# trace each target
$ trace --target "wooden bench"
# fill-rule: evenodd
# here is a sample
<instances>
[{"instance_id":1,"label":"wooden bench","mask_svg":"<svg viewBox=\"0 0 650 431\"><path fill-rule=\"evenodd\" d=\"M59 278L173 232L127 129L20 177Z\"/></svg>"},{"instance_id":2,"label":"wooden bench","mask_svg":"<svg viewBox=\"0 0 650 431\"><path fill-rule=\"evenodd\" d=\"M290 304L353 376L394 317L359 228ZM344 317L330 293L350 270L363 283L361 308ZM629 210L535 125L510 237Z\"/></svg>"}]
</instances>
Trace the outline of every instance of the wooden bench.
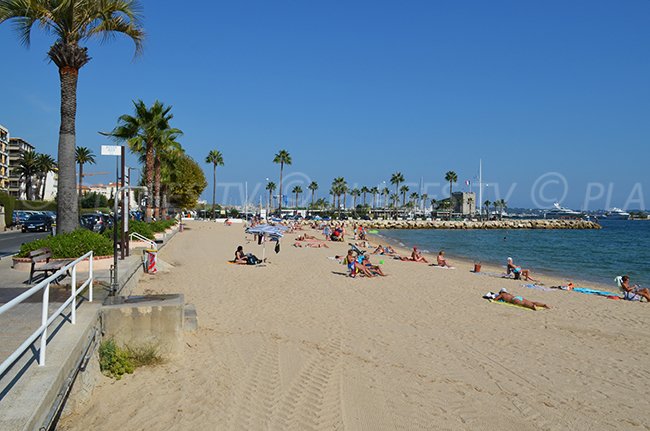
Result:
<instances>
[{"instance_id":1,"label":"wooden bench","mask_svg":"<svg viewBox=\"0 0 650 431\"><path fill-rule=\"evenodd\" d=\"M31 266L28 284L32 284L33 275L37 272L44 272L44 279L48 277L48 273L54 273L68 264L73 261L72 259L68 260L58 260L50 263L50 261L52 254L51 249L44 247L33 251L29 253L29 257L31 260ZM58 279L54 281L57 285L60 280ZM69 275L68 271L65 275Z\"/></svg>"}]
</instances>

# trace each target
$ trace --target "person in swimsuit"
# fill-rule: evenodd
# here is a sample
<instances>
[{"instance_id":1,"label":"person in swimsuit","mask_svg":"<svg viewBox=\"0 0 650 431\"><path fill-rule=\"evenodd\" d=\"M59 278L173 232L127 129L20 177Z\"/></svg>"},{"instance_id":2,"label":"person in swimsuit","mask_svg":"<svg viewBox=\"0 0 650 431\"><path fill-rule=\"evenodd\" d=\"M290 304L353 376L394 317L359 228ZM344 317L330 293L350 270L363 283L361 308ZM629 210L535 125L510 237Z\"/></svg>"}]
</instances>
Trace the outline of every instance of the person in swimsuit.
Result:
<instances>
[{"instance_id":1,"label":"person in swimsuit","mask_svg":"<svg viewBox=\"0 0 650 431\"><path fill-rule=\"evenodd\" d=\"M410 257L400 257L400 260L407 261L411 261L424 263L428 263L428 261L423 257L421 253L417 248L418 247L413 247L413 249L412 253Z\"/></svg>"},{"instance_id":2,"label":"person in swimsuit","mask_svg":"<svg viewBox=\"0 0 650 431\"><path fill-rule=\"evenodd\" d=\"M363 254L362 261L362 265L363 265L373 273L377 274L381 276L386 276L383 272L379 266L371 264L370 260L369 260L368 256L364 255Z\"/></svg>"},{"instance_id":3,"label":"person in swimsuit","mask_svg":"<svg viewBox=\"0 0 650 431\"><path fill-rule=\"evenodd\" d=\"M515 296L507 292L506 289L501 289L498 296L492 300L497 301L501 301L513 304L522 306L529 309L536 310L539 308L544 308L549 309L550 307L544 303L532 301L525 299L521 296Z\"/></svg>"},{"instance_id":4,"label":"person in swimsuit","mask_svg":"<svg viewBox=\"0 0 650 431\"><path fill-rule=\"evenodd\" d=\"M369 277L373 277L373 274L365 266L361 264L358 257L355 257L354 252L351 248L343 262L343 263L347 265L348 269L350 272L350 276L354 278L358 272L363 274Z\"/></svg>"},{"instance_id":5,"label":"person in swimsuit","mask_svg":"<svg viewBox=\"0 0 650 431\"><path fill-rule=\"evenodd\" d=\"M438 266L443 267L445 267L452 268L446 260L444 251L441 250L438 255L437 258L437 262Z\"/></svg>"},{"instance_id":6,"label":"person in swimsuit","mask_svg":"<svg viewBox=\"0 0 650 431\"><path fill-rule=\"evenodd\" d=\"M530 270L526 269L522 269L521 267L514 264L512 258L508 256L507 261L507 274L513 274L515 279L520 279L522 276L527 281L529 280L534 282L538 282L538 280L533 279L530 274Z\"/></svg>"},{"instance_id":7,"label":"person in swimsuit","mask_svg":"<svg viewBox=\"0 0 650 431\"><path fill-rule=\"evenodd\" d=\"M642 297L646 299L646 302L650 302L650 291L646 288L642 288L637 285L630 286L629 281L629 276L625 275L621 279L621 288L623 291L623 299L630 301L641 301Z\"/></svg>"}]
</instances>

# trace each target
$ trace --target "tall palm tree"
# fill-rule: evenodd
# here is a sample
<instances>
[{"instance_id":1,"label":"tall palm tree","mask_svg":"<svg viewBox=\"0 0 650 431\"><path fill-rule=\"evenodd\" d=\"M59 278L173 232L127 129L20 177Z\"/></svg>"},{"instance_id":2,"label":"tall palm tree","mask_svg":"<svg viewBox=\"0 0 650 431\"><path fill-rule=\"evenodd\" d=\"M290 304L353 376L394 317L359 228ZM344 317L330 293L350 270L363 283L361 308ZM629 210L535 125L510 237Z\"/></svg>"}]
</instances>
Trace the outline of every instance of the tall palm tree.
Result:
<instances>
[{"instance_id":1,"label":"tall palm tree","mask_svg":"<svg viewBox=\"0 0 650 431\"><path fill-rule=\"evenodd\" d=\"M388 204L388 199L390 194L390 190L386 187L385 187L381 190L381 194L384 198L383 204L384 208L388 207L387 202Z\"/></svg>"},{"instance_id":2,"label":"tall palm tree","mask_svg":"<svg viewBox=\"0 0 650 431\"><path fill-rule=\"evenodd\" d=\"M411 203L413 207L417 209L418 205L419 195L417 192L413 192L410 196L410 203Z\"/></svg>"},{"instance_id":3,"label":"tall palm tree","mask_svg":"<svg viewBox=\"0 0 650 431\"><path fill-rule=\"evenodd\" d=\"M33 180L35 175L39 172L38 159L38 155L35 151L29 150L22 153L17 166L13 168L13 172L17 173L20 178L24 180L26 187L26 200L33 200Z\"/></svg>"},{"instance_id":4,"label":"tall palm tree","mask_svg":"<svg viewBox=\"0 0 650 431\"><path fill-rule=\"evenodd\" d=\"M500 199L499 202L499 204L501 208L501 215L500 213L501 218L503 217L503 213L507 208L507 203L504 199Z\"/></svg>"},{"instance_id":5,"label":"tall palm tree","mask_svg":"<svg viewBox=\"0 0 650 431\"><path fill-rule=\"evenodd\" d=\"M332 185L332 190L337 199L336 207L340 209L340 196L347 192L347 184L344 177L338 177L333 180Z\"/></svg>"},{"instance_id":6,"label":"tall palm tree","mask_svg":"<svg viewBox=\"0 0 650 431\"><path fill-rule=\"evenodd\" d=\"M32 27L36 25L56 38L48 53L48 57L59 69L61 97L61 119L58 146L58 169L57 228L59 232L70 232L78 226L78 211L76 187L76 165L75 167L77 85L79 70L91 60L86 49L79 44L92 39L108 40L113 35L122 34L134 41L136 54L141 53L144 33L140 24L140 6L137 0L105 0L99 1L77 0L0 0L0 24L6 21L13 21L21 41L26 47L30 45Z\"/></svg>"},{"instance_id":7,"label":"tall palm tree","mask_svg":"<svg viewBox=\"0 0 650 431\"><path fill-rule=\"evenodd\" d=\"M489 207L491 203L491 201L489 200L485 200L483 204L485 208L486 217L489 221Z\"/></svg>"},{"instance_id":8,"label":"tall palm tree","mask_svg":"<svg viewBox=\"0 0 650 431\"><path fill-rule=\"evenodd\" d=\"M366 204L366 196L371 190L367 186L363 186L360 190L360 191L363 195L363 205L365 208Z\"/></svg>"},{"instance_id":9,"label":"tall palm tree","mask_svg":"<svg viewBox=\"0 0 650 431\"><path fill-rule=\"evenodd\" d=\"M421 208L424 214L426 203L428 199L428 194L424 193L423 193L421 197Z\"/></svg>"},{"instance_id":10,"label":"tall palm tree","mask_svg":"<svg viewBox=\"0 0 650 431\"><path fill-rule=\"evenodd\" d=\"M56 170L56 163L52 157L48 154L43 154L39 153L37 156L37 161L39 180L39 191L38 195L39 199L44 200L45 190L47 175L51 172Z\"/></svg>"},{"instance_id":11,"label":"tall palm tree","mask_svg":"<svg viewBox=\"0 0 650 431\"><path fill-rule=\"evenodd\" d=\"M268 182L266 186L266 190L269 191L269 208L273 209L272 208L272 204L273 206L272 199L273 193L276 189L276 184L273 182Z\"/></svg>"},{"instance_id":12,"label":"tall palm tree","mask_svg":"<svg viewBox=\"0 0 650 431\"><path fill-rule=\"evenodd\" d=\"M450 198L452 195L452 184L457 182L458 178L456 173L453 171L448 171L445 175L445 179L450 185Z\"/></svg>"},{"instance_id":13,"label":"tall palm tree","mask_svg":"<svg viewBox=\"0 0 650 431\"><path fill-rule=\"evenodd\" d=\"M315 192L319 187L317 182L313 181L309 184L308 188L311 192L311 198L312 208L314 205L314 198Z\"/></svg>"},{"instance_id":14,"label":"tall palm tree","mask_svg":"<svg viewBox=\"0 0 650 431\"><path fill-rule=\"evenodd\" d=\"M409 190L409 186L405 185L401 187L399 191L402 193L403 201L402 206L403 208L406 204L406 194Z\"/></svg>"},{"instance_id":15,"label":"tall palm tree","mask_svg":"<svg viewBox=\"0 0 650 431\"><path fill-rule=\"evenodd\" d=\"M350 192L350 194L353 198L353 208L356 208L356 204L357 198L361 195L361 191L358 189L357 188L353 188Z\"/></svg>"},{"instance_id":16,"label":"tall palm tree","mask_svg":"<svg viewBox=\"0 0 650 431\"><path fill-rule=\"evenodd\" d=\"M166 215L166 205L162 205L162 172L163 166L170 158L170 156L179 152L183 152L181 144L177 142L177 139L182 133L179 129L170 128L162 131L160 139L156 143L154 149L154 217L158 220L160 215Z\"/></svg>"},{"instance_id":17,"label":"tall palm tree","mask_svg":"<svg viewBox=\"0 0 650 431\"><path fill-rule=\"evenodd\" d=\"M292 189L292 193L296 194L295 195L295 207L297 210L298 206L298 199L300 194L303 193L303 190L301 186L297 185Z\"/></svg>"},{"instance_id":18,"label":"tall palm tree","mask_svg":"<svg viewBox=\"0 0 650 431\"><path fill-rule=\"evenodd\" d=\"M395 172L391 177L390 182L395 185L395 195L398 195L399 191L399 184L403 182L404 180L404 176L399 172Z\"/></svg>"},{"instance_id":19,"label":"tall palm tree","mask_svg":"<svg viewBox=\"0 0 650 431\"><path fill-rule=\"evenodd\" d=\"M79 188L78 195L80 201L83 194L82 191L83 178L84 176L83 172L83 168L85 164L95 164L95 154L89 148L85 147L76 147L75 154L75 160L79 167Z\"/></svg>"},{"instance_id":20,"label":"tall palm tree","mask_svg":"<svg viewBox=\"0 0 650 431\"><path fill-rule=\"evenodd\" d=\"M150 197L154 192L155 150L157 144L165 138L166 133L181 132L177 129L171 129L170 122L174 115L170 113L171 106L167 106L156 100L149 109L142 100L133 101L134 107L134 115L123 115L119 117L117 127L107 134L117 140L127 142L131 151L145 159L145 184ZM148 198L146 203L145 220L150 222L153 212L152 198Z\"/></svg>"},{"instance_id":21,"label":"tall palm tree","mask_svg":"<svg viewBox=\"0 0 650 431\"><path fill-rule=\"evenodd\" d=\"M274 156L273 163L280 164L280 169L279 192L279 201L278 199L279 207L279 213L281 217L282 205L282 191L283 171L284 165L292 165L292 160L290 154L285 150L281 150Z\"/></svg>"},{"instance_id":22,"label":"tall palm tree","mask_svg":"<svg viewBox=\"0 0 650 431\"><path fill-rule=\"evenodd\" d=\"M375 186L371 188L369 192L372 194L373 198L373 209L376 208L376 202L378 193L379 195L379 190L377 186Z\"/></svg>"},{"instance_id":23,"label":"tall palm tree","mask_svg":"<svg viewBox=\"0 0 650 431\"><path fill-rule=\"evenodd\" d=\"M217 166L224 166L224 162L222 153L217 150L211 150L206 157L205 162L213 165L213 183L212 206L212 216L214 220L216 217L216 170Z\"/></svg>"}]
</instances>

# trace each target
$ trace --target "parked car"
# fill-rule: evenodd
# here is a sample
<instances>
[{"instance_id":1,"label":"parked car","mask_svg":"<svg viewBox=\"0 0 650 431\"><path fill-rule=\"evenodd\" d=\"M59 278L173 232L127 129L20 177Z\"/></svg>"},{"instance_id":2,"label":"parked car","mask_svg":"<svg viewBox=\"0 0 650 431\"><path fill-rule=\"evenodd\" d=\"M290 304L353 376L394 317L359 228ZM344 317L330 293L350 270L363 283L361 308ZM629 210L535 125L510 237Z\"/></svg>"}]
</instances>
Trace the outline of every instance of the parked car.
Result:
<instances>
[{"instance_id":1,"label":"parked car","mask_svg":"<svg viewBox=\"0 0 650 431\"><path fill-rule=\"evenodd\" d=\"M22 224L22 229L21 229L23 233L28 232L40 231L47 232L52 230L52 220L50 216L43 214L31 214Z\"/></svg>"},{"instance_id":2,"label":"parked car","mask_svg":"<svg viewBox=\"0 0 650 431\"><path fill-rule=\"evenodd\" d=\"M109 221L109 217L103 214L99 213L94 213L92 214L85 214L80 217L80 225L84 228L91 230L98 233L102 233L112 225Z\"/></svg>"}]
</instances>

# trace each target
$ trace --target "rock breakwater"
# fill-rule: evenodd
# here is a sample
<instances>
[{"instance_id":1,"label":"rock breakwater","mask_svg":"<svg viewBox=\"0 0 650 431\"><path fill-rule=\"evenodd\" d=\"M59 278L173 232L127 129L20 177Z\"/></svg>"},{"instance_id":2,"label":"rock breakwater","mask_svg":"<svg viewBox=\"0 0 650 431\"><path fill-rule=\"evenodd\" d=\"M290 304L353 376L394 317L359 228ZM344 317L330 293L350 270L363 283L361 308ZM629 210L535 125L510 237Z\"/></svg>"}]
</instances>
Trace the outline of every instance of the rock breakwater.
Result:
<instances>
[{"instance_id":1,"label":"rock breakwater","mask_svg":"<svg viewBox=\"0 0 650 431\"><path fill-rule=\"evenodd\" d=\"M591 221L579 220L557 220L533 219L531 220L511 220L489 221L447 221L401 220L361 220L349 221L345 224L351 225L354 224L363 226L369 229L601 229L600 225Z\"/></svg>"}]
</instances>

